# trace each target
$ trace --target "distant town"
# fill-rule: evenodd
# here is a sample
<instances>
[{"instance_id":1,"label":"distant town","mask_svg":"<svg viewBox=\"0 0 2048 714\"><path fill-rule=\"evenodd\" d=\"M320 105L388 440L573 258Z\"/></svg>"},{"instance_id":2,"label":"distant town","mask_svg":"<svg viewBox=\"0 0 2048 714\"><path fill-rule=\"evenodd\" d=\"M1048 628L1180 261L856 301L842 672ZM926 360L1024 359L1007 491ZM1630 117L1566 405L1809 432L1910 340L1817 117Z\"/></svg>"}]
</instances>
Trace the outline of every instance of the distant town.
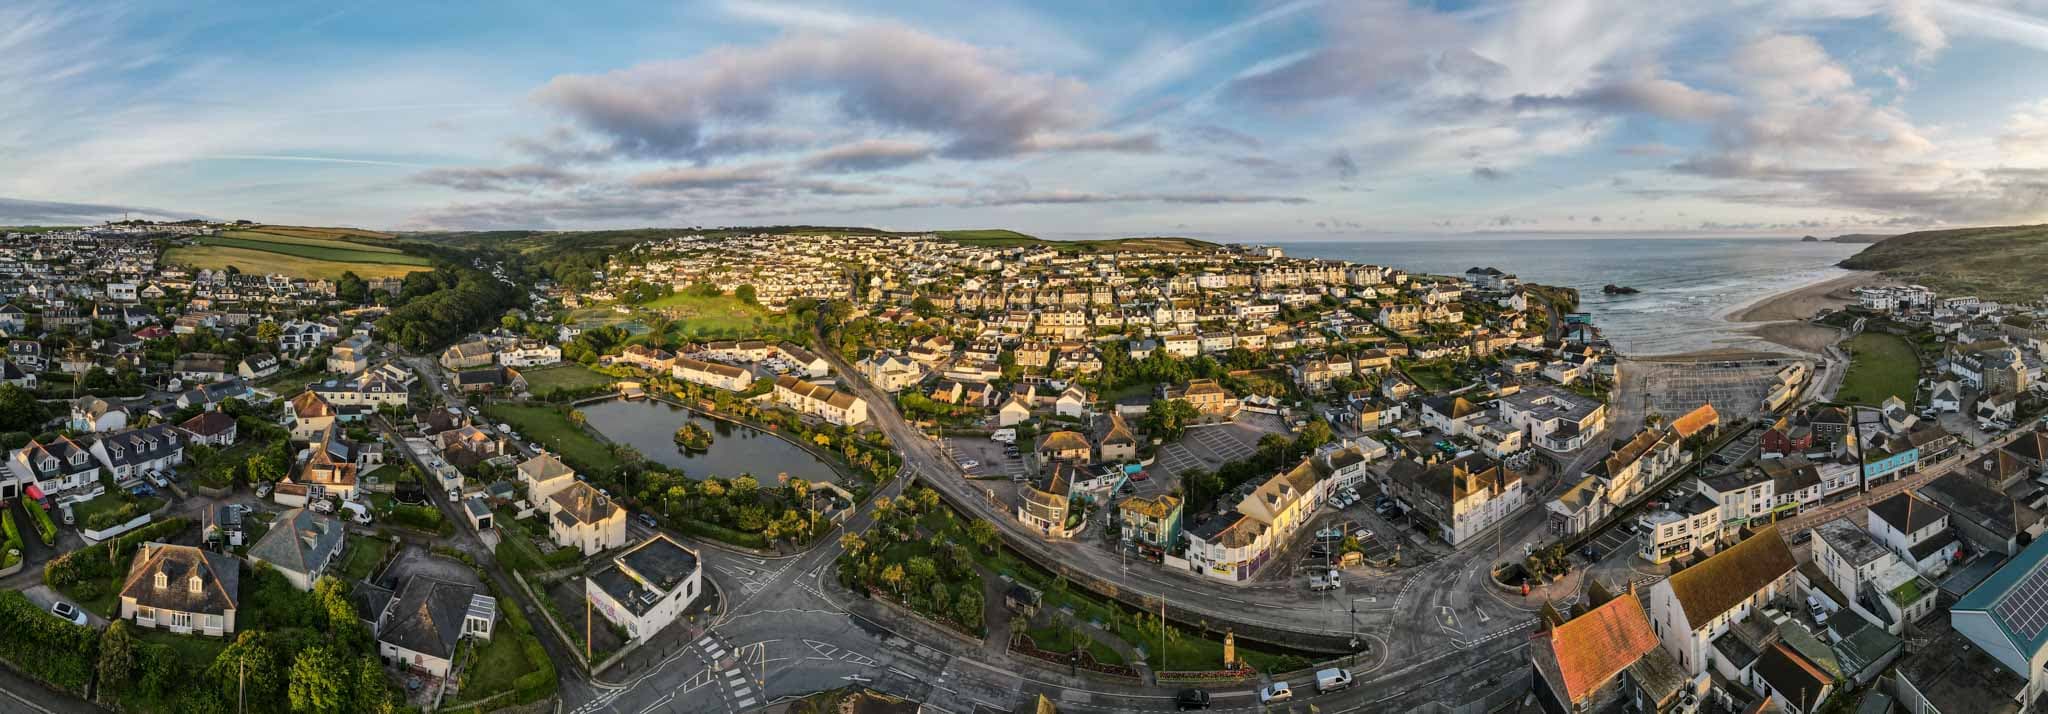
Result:
<instances>
[{"instance_id":1,"label":"distant town","mask_svg":"<svg viewBox=\"0 0 2048 714\"><path fill-rule=\"evenodd\" d=\"M1288 255L1281 247L1160 238L1064 243L999 232L890 233L860 229L673 229L505 240L192 220L0 231L0 499L3 708L41 711L1082 712L1138 711L2035 712L2048 629L2048 427L2043 426L2048 303L1996 303L1873 274L1810 290L1786 320L1824 337L1814 350L1622 355L1573 289L1527 282L1481 258L1459 275Z\"/></svg>"}]
</instances>

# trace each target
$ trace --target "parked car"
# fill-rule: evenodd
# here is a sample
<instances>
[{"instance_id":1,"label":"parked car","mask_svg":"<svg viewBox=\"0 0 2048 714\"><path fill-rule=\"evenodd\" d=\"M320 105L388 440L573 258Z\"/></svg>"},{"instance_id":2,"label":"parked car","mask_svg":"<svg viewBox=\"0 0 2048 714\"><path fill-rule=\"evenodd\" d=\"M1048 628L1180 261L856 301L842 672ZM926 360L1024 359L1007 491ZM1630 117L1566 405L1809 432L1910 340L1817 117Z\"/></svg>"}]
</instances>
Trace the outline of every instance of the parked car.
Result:
<instances>
[{"instance_id":1,"label":"parked car","mask_svg":"<svg viewBox=\"0 0 2048 714\"><path fill-rule=\"evenodd\" d=\"M168 481L161 473L154 471L146 473L145 478L149 483L158 488L166 488L170 485Z\"/></svg>"},{"instance_id":2,"label":"parked car","mask_svg":"<svg viewBox=\"0 0 2048 714\"><path fill-rule=\"evenodd\" d=\"M658 521L650 514L646 513L640 513L635 516L641 524L651 529L659 529Z\"/></svg>"},{"instance_id":3,"label":"parked car","mask_svg":"<svg viewBox=\"0 0 2048 714\"><path fill-rule=\"evenodd\" d=\"M1130 474L1129 479L1133 481L1145 481L1149 479L1149 473L1143 470Z\"/></svg>"},{"instance_id":4,"label":"parked car","mask_svg":"<svg viewBox=\"0 0 2048 714\"><path fill-rule=\"evenodd\" d=\"M1329 547L1321 543L1316 543L1311 546L1309 550L1309 556L1316 558L1326 558L1330 556L1331 552Z\"/></svg>"},{"instance_id":5,"label":"parked car","mask_svg":"<svg viewBox=\"0 0 2048 714\"><path fill-rule=\"evenodd\" d=\"M1176 696L1176 709L1180 711L1205 710L1210 707L1210 696L1207 691L1199 689L1181 689Z\"/></svg>"},{"instance_id":6,"label":"parked car","mask_svg":"<svg viewBox=\"0 0 2048 714\"><path fill-rule=\"evenodd\" d=\"M67 602L60 601L53 604L50 609L52 615L77 625L84 626L88 621L86 615L77 607Z\"/></svg>"},{"instance_id":7,"label":"parked car","mask_svg":"<svg viewBox=\"0 0 2048 714\"><path fill-rule=\"evenodd\" d=\"M1316 685L1319 693L1326 693L1348 689L1353 683L1353 676L1346 670L1338 668L1319 670L1316 675Z\"/></svg>"},{"instance_id":8,"label":"parked car","mask_svg":"<svg viewBox=\"0 0 2048 714\"><path fill-rule=\"evenodd\" d=\"M1330 526L1320 530L1315 534L1317 539L1327 541L1342 540L1347 534L1347 529L1342 524Z\"/></svg>"},{"instance_id":9,"label":"parked car","mask_svg":"<svg viewBox=\"0 0 2048 714\"><path fill-rule=\"evenodd\" d=\"M1262 704L1291 701L1292 697L1292 690L1286 682L1275 682L1259 690L1259 699Z\"/></svg>"},{"instance_id":10,"label":"parked car","mask_svg":"<svg viewBox=\"0 0 2048 714\"><path fill-rule=\"evenodd\" d=\"M60 507L61 520L64 525L76 525L76 518L71 503L66 503Z\"/></svg>"},{"instance_id":11,"label":"parked car","mask_svg":"<svg viewBox=\"0 0 2048 714\"><path fill-rule=\"evenodd\" d=\"M980 466L980 461L970 459L959 462L960 467L963 469L972 469Z\"/></svg>"}]
</instances>

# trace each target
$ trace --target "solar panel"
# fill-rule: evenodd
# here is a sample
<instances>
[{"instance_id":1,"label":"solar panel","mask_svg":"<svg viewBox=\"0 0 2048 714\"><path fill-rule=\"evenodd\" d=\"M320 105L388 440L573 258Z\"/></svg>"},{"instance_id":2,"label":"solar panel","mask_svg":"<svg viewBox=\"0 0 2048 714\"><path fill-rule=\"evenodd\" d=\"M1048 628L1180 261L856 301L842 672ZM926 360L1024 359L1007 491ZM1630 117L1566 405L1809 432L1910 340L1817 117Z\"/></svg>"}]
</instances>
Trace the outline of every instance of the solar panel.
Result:
<instances>
[{"instance_id":1,"label":"solar panel","mask_svg":"<svg viewBox=\"0 0 2048 714\"><path fill-rule=\"evenodd\" d=\"M1994 614L2014 633L2027 640L2035 640L2044 629L2048 629L2048 569L2037 565L2008 591L1994 608Z\"/></svg>"}]
</instances>

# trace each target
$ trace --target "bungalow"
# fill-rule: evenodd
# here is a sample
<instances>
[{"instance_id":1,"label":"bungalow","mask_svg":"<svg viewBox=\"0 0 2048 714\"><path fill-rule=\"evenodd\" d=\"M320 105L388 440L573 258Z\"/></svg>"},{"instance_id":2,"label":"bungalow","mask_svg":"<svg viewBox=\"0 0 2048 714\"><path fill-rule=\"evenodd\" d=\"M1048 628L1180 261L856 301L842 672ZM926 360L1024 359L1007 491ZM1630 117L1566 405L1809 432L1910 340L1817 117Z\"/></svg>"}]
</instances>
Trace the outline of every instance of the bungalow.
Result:
<instances>
[{"instance_id":1,"label":"bungalow","mask_svg":"<svg viewBox=\"0 0 2048 714\"><path fill-rule=\"evenodd\" d=\"M320 576L325 573L342 553L345 543L345 528L339 519L303 508L295 508L279 514L272 527L247 550L247 558L254 563L268 563L298 590L310 591Z\"/></svg>"},{"instance_id":2,"label":"bungalow","mask_svg":"<svg viewBox=\"0 0 2048 714\"><path fill-rule=\"evenodd\" d=\"M237 376L199 386L181 393L177 400L180 409L198 406L210 411L214 409L222 402L228 399L238 399L247 400L254 396L254 391L245 380Z\"/></svg>"},{"instance_id":3,"label":"bungalow","mask_svg":"<svg viewBox=\"0 0 2048 714\"><path fill-rule=\"evenodd\" d=\"M150 473L169 474L178 465L183 463L184 447L176 429L166 424L156 424L151 426L108 434L92 443L91 452L118 481Z\"/></svg>"},{"instance_id":4,"label":"bungalow","mask_svg":"<svg viewBox=\"0 0 2048 714\"><path fill-rule=\"evenodd\" d=\"M208 445L215 448L224 448L235 443L239 426L236 419L218 411L204 411L179 425L190 443Z\"/></svg>"},{"instance_id":5,"label":"bungalow","mask_svg":"<svg viewBox=\"0 0 2048 714\"><path fill-rule=\"evenodd\" d=\"M409 578L398 593L391 595L389 590L381 591L386 595L385 604L376 616L374 627L380 657L391 664L436 677L446 676L456 655L460 640L467 637L490 640L497 613L495 599L483 593L478 587L416 574Z\"/></svg>"},{"instance_id":6,"label":"bungalow","mask_svg":"<svg viewBox=\"0 0 2048 714\"><path fill-rule=\"evenodd\" d=\"M225 379L228 375L228 367L227 358L223 355L212 353L190 353L177 357L173 362L170 372L188 381L199 382L210 382Z\"/></svg>"},{"instance_id":7,"label":"bungalow","mask_svg":"<svg viewBox=\"0 0 2048 714\"><path fill-rule=\"evenodd\" d=\"M119 617L145 628L163 628L179 634L199 634L221 637L234 633L239 600L240 563L231 556L187 546L150 542L138 547L119 594Z\"/></svg>"},{"instance_id":8,"label":"bungalow","mask_svg":"<svg viewBox=\"0 0 2048 714\"><path fill-rule=\"evenodd\" d=\"M268 353L257 353L248 356L238 362L237 367L237 373L245 379L254 380L262 379L276 374L279 370L280 364L278 358Z\"/></svg>"}]
</instances>

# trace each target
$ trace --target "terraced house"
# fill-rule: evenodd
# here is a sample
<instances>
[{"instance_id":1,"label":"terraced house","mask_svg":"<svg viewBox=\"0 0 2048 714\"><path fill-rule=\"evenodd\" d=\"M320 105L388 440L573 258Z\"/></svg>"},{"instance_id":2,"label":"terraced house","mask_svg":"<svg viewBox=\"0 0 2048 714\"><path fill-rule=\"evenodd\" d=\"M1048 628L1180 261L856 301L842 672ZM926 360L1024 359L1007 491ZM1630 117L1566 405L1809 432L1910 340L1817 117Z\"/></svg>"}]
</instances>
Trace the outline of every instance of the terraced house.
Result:
<instances>
[{"instance_id":1,"label":"terraced house","mask_svg":"<svg viewBox=\"0 0 2048 714\"><path fill-rule=\"evenodd\" d=\"M865 422L868 418L866 401L846 392L800 380L793 376L785 375L776 379L772 394L775 402L791 408L800 413L815 416L829 423L841 426L854 426Z\"/></svg>"},{"instance_id":2,"label":"terraced house","mask_svg":"<svg viewBox=\"0 0 2048 714\"><path fill-rule=\"evenodd\" d=\"M124 480L152 473L167 474L184 461L184 444L177 430L166 424L158 424L153 426L108 434L94 441L90 451L117 480Z\"/></svg>"},{"instance_id":3,"label":"terraced house","mask_svg":"<svg viewBox=\"0 0 2048 714\"><path fill-rule=\"evenodd\" d=\"M1663 646L1688 675L1698 675L1713 668L1716 652L1711 642L1727 633L1732 625L1787 591L1797 561L1776 528L1771 526L1723 550L1693 566L1680 571L1653 586L1650 599L1651 621Z\"/></svg>"}]
</instances>

